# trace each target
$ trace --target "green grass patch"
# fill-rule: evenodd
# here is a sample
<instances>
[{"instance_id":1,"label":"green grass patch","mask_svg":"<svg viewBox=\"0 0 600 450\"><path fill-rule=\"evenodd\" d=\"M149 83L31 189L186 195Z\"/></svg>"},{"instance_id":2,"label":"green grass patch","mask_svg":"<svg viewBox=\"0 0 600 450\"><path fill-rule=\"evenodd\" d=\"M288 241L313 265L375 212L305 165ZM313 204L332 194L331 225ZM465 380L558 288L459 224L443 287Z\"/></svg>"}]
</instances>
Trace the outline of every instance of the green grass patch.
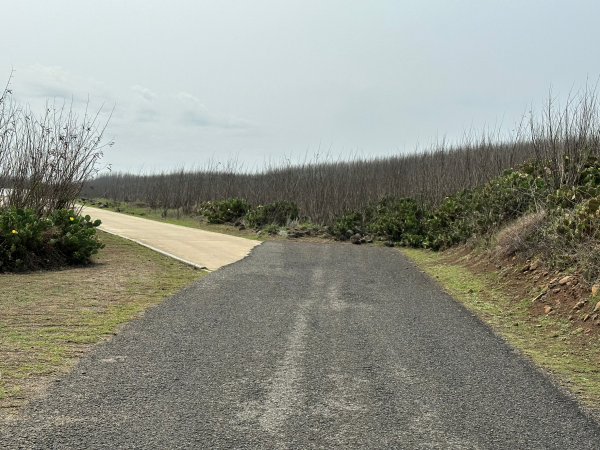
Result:
<instances>
[{"instance_id":1,"label":"green grass patch","mask_svg":"<svg viewBox=\"0 0 600 450\"><path fill-rule=\"evenodd\" d=\"M127 240L99 231L100 238L106 246L94 259L94 265L55 271L45 271L15 274L0 274L0 357L0 407L6 411L25 402L50 379L67 371L87 349L117 332L120 326L136 318L148 308L154 306L200 277L205 273Z\"/></svg>"},{"instance_id":2,"label":"green grass patch","mask_svg":"<svg viewBox=\"0 0 600 450\"><path fill-rule=\"evenodd\" d=\"M454 258L449 258L448 254L416 249L402 249L403 253L419 266L422 270L438 281L445 290L488 324L509 343L531 359L540 367L553 374L560 383L579 398L585 405L597 411L600 410L600 339L595 335L586 335L583 329L558 316L532 315L532 296L515 295L511 289L508 282L496 273L484 273L476 272Z\"/></svg>"}]
</instances>

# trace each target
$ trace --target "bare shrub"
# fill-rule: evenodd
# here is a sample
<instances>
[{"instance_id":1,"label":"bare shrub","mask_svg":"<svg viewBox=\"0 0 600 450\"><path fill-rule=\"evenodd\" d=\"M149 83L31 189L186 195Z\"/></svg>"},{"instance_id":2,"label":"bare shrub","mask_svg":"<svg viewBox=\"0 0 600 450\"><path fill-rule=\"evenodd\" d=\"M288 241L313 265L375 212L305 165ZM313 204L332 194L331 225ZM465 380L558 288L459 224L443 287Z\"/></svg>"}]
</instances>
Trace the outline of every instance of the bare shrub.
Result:
<instances>
[{"instance_id":1,"label":"bare shrub","mask_svg":"<svg viewBox=\"0 0 600 450\"><path fill-rule=\"evenodd\" d=\"M81 191L84 181L97 173L99 160L102 156L103 147L111 143L103 143L103 134L108 121L101 123L99 119L100 111L92 115L86 110L81 117L75 112L72 105L63 104L58 106L49 103L41 115L36 115L28 108L16 104L11 97L11 91L7 85L0 98L0 187L9 188L2 207L30 208L43 215L60 208L72 208Z\"/></svg>"}]
</instances>

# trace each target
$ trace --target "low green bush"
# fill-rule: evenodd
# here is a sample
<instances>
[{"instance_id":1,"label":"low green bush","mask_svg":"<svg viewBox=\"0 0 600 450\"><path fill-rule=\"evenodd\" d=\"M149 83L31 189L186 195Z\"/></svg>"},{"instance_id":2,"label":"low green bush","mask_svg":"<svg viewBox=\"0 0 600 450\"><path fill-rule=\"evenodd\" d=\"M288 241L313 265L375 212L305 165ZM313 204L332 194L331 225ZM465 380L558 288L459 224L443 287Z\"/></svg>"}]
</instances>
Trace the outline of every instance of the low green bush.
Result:
<instances>
[{"instance_id":1,"label":"low green bush","mask_svg":"<svg viewBox=\"0 0 600 450\"><path fill-rule=\"evenodd\" d=\"M364 230L364 214L355 211L351 211L342 215L334 221L334 223L327 228L330 235L339 240L345 240L356 233L362 233Z\"/></svg>"},{"instance_id":2,"label":"low green bush","mask_svg":"<svg viewBox=\"0 0 600 450\"><path fill-rule=\"evenodd\" d=\"M104 245L97 240L96 229L101 224L100 220L92 221L89 215L82 216L76 214L72 211L62 209L54 212L50 217L55 235L49 242L65 259L68 264L83 264L88 263L92 255L96 253Z\"/></svg>"},{"instance_id":3,"label":"low green bush","mask_svg":"<svg viewBox=\"0 0 600 450\"><path fill-rule=\"evenodd\" d=\"M387 197L374 204L367 208L366 213L367 223L366 230L370 234L401 243L403 245L420 246L424 235L424 210L416 200L408 198L397 198Z\"/></svg>"},{"instance_id":4,"label":"low green bush","mask_svg":"<svg viewBox=\"0 0 600 450\"><path fill-rule=\"evenodd\" d=\"M91 256L104 246L97 238L96 229L100 224L99 220L92 222L89 216L80 216L69 210L57 210L47 217L41 217L32 210L14 209L0 210L0 271L20 271L56 267L68 264L84 264L89 262Z\"/></svg>"},{"instance_id":5,"label":"low green bush","mask_svg":"<svg viewBox=\"0 0 600 450\"><path fill-rule=\"evenodd\" d=\"M235 198L225 200L203 203L200 208L200 213L205 216L208 222L212 224L234 223L244 217L250 209L249 203L242 199Z\"/></svg>"},{"instance_id":6,"label":"low green bush","mask_svg":"<svg viewBox=\"0 0 600 450\"><path fill-rule=\"evenodd\" d=\"M258 228L272 224L280 226L286 226L289 221L296 220L299 218L299 208L295 203L287 201L280 201L264 205L260 205L252 209L246 214L245 219L248 225L254 228Z\"/></svg>"}]
</instances>

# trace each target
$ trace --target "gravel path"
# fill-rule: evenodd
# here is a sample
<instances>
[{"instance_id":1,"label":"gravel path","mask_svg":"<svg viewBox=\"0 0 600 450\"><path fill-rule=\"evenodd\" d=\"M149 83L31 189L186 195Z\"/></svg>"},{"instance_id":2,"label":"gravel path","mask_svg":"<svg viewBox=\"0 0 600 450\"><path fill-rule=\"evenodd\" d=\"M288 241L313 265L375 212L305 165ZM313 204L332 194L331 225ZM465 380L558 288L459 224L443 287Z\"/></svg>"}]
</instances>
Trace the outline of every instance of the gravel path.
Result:
<instances>
[{"instance_id":1,"label":"gravel path","mask_svg":"<svg viewBox=\"0 0 600 450\"><path fill-rule=\"evenodd\" d=\"M393 249L341 245L268 242L254 250L250 257L211 274L153 310L85 358L72 373L51 389L47 398L31 403L22 420L1 430L0 448L144 449L273 448L530 449L600 449L600 428L555 386Z\"/></svg>"}]
</instances>

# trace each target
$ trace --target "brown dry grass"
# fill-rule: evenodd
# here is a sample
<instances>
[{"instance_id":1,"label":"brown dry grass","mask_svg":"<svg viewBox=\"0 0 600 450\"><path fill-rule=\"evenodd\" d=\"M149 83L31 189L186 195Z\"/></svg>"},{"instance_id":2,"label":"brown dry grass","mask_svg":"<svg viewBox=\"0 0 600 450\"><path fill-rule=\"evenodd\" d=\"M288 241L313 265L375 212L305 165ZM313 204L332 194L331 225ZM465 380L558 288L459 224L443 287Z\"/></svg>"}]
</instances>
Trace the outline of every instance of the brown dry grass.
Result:
<instances>
[{"instance_id":1,"label":"brown dry grass","mask_svg":"<svg viewBox=\"0 0 600 450\"><path fill-rule=\"evenodd\" d=\"M544 210L538 212L527 214L519 218L506 226L497 233L495 237L495 241L494 251L497 257L507 257L512 256L516 253L526 251L529 245L528 240L542 225L547 216Z\"/></svg>"},{"instance_id":2,"label":"brown dry grass","mask_svg":"<svg viewBox=\"0 0 600 450\"><path fill-rule=\"evenodd\" d=\"M55 271L46 271L21 274L0 274L0 407L5 413L9 413L32 397L56 376L69 370L81 355L94 344L115 334L121 325L132 320L148 308L159 303L199 277L204 273L129 241L102 232L101 239L106 245L91 266Z\"/></svg>"}]
</instances>

